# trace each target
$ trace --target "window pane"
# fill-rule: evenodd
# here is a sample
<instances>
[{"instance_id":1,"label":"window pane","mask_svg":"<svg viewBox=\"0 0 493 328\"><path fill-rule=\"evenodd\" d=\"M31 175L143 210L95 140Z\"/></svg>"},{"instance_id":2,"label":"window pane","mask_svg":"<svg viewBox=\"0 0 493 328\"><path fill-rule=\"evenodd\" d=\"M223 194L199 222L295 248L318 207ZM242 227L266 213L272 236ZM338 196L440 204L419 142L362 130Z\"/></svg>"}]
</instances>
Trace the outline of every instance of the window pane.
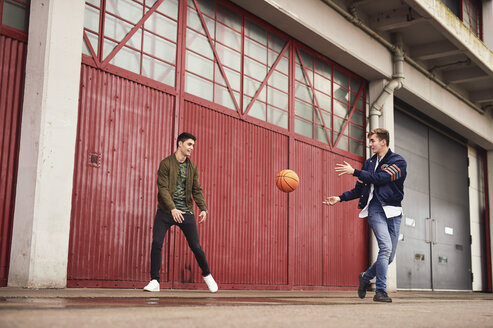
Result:
<instances>
[{"instance_id":1,"label":"window pane","mask_svg":"<svg viewBox=\"0 0 493 328\"><path fill-rule=\"evenodd\" d=\"M315 129L314 134L315 134L314 138L317 140L318 140L327 144L329 143L324 128L320 126L316 126Z\"/></svg>"},{"instance_id":2,"label":"window pane","mask_svg":"<svg viewBox=\"0 0 493 328\"><path fill-rule=\"evenodd\" d=\"M267 87L268 101L269 104L273 105L282 109L288 110L288 94L282 92L270 87Z\"/></svg>"},{"instance_id":3,"label":"window pane","mask_svg":"<svg viewBox=\"0 0 493 328\"><path fill-rule=\"evenodd\" d=\"M245 38L245 54L263 63L267 64L267 51L266 47L260 44L255 41Z\"/></svg>"},{"instance_id":4,"label":"window pane","mask_svg":"<svg viewBox=\"0 0 493 328\"><path fill-rule=\"evenodd\" d=\"M319 90L327 94L327 95L331 95L331 81L325 78L318 74L314 74L314 85L315 89Z\"/></svg>"},{"instance_id":5,"label":"window pane","mask_svg":"<svg viewBox=\"0 0 493 328\"><path fill-rule=\"evenodd\" d=\"M212 61L197 54L187 51L186 54L186 69L209 80L213 80L213 63Z\"/></svg>"},{"instance_id":6,"label":"window pane","mask_svg":"<svg viewBox=\"0 0 493 328\"><path fill-rule=\"evenodd\" d=\"M143 60L142 75L143 75L152 79L166 84L174 87L175 83L175 67L166 63L144 55Z\"/></svg>"},{"instance_id":7,"label":"window pane","mask_svg":"<svg viewBox=\"0 0 493 328\"><path fill-rule=\"evenodd\" d=\"M189 29L187 29L187 33L186 38L187 48L192 50L205 56L208 58L212 59L214 58L213 53L211 46L207 37L197 33Z\"/></svg>"},{"instance_id":8,"label":"window pane","mask_svg":"<svg viewBox=\"0 0 493 328\"><path fill-rule=\"evenodd\" d=\"M364 156L364 144L360 142L354 141L356 140L351 139L350 144L351 149L349 150L353 153L362 156Z\"/></svg>"},{"instance_id":9,"label":"window pane","mask_svg":"<svg viewBox=\"0 0 493 328\"><path fill-rule=\"evenodd\" d=\"M103 59L104 61L107 57L117 45L118 44L114 42L107 39L104 39L103 50Z\"/></svg>"},{"instance_id":10,"label":"window pane","mask_svg":"<svg viewBox=\"0 0 493 328\"><path fill-rule=\"evenodd\" d=\"M84 27L93 31L99 33L99 27L100 11L90 6L86 5L85 9L84 18Z\"/></svg>"},{"instance_id":11,"label":"window pane","mask_svg":"<svg viewBox=\"0 0 493 328\"><path fill-rule=\"evenodd\" d=\"M236 110L233 100L231 96L231 95L226 87L223 87L216 84L214 87L214 102L222 105L231 109Z\"/></svg>"},{"instance_id":12,"label":"window pane","mask_svg":"<svg viewBox=\"0 0 493 328\"><path fill-rule=\"evenodd\" d=\"M304 51L300 49L300 51L301 57L303 61L303 65L304 65L306 69L313 69L313 56Z\"/></svg>"},{"instance_id":13,"label":"window pane","mask_svg":"<svg viewBox=\"0 0 493 328\"><path fill-rule=\"evenodd\" d=\"M144 52L145 52L159 58L174 64L176 63L176 46L175 44L163 39L149 33L145 32L144 35Z\"/></svg>"},{"instance_id":14,"label":"window pane","mask_svg":"<svg viewBox=\"0 0 493 328\"><path fill-rule=\"evenodd\" d=\"M98 35L94 34L90 32L86 31L86 34L97 57L98 51ZM87 55L92 56L92 55L89 50L89 49L85 43L85 40L83 40L83 53Z\"/></svg>"},{"instance_id":15,"label":"window pane","mask_svg":"<svg viewBox=\"0 0 493 328\"><path fill-rule=\"evenodd\" d=\"M315 62L315 72L319 74L327 79L331 80L331 66L327 63L318 59L316 59Z\"/></svg>"},{"instance_id":16,"label":"window pane","mask_svg":"<svg viewBox=\"0 0 493 328\"><path fill-rule=\"evenodd\" d=\"M196 11L190 7L189 6L187 13L187 26L191 27L191 28L200 32L206 35L205 31L203 27L200 19L198 15L197 11ZM206 23L208 31L211 37L211 38L215 38L215 20L212 19L204 15L203 16L204 20Z\"/></svg>"},{"instance_id":17,"label":"window pane","mask_svg":"<svg viewBox=\"0 0 493 328\"><path fill-rule=\"evenodd\" d=\"M242 16L237 13L224 6L219 4L217 8L217 20L230 27L236 30L237 31L241 31L242 27Z\"/></svg>"},{"instance_id":18,"label":"window pane","mask_svg":"<svg viewBox=\"0 0 493 328\"><path fill-rule=\"evenodd\" d=\"M215 1L213 0L197 0L197 2L199 6L201 12L211 17L215 17ZM193 0L189 0L189 2L188 3L195 8L194 2Z\"/></svg>"},{"instance_id":19,"label":"window pane","mask_svg":"<svg viewBox=\"0 0 493 328\"><path fill-rule=\"evenodd\" d=\"M311 89L306 85L302 84L298 82L295 82L295 97L296 97L305 101L309 103L313 103L313 98Z\"/></svg>"},{"instance_id":20,"label":"window pane","mask_svg":"<svg viewBox=\"0 0 493 328\"><path fill-rule=\"evenodd\" d=\"M143 6L131 0L106 0L106 11L115 14L115 15L133 23L137 23L143 16Z\"/></svg>"},{"instance_id":21,"label":"window pane","mask_svg":"<svg viewBox=\"0 0 493 328\"><path fill-rule=\"evenodd\" d=\"M138 74L140 74L140 53L126 47L122 47L116 54L110 62L112 64Z\"/></svg>"},{"instance_id":22,"label":"window pane","mask_svg":"<svg viewBox=\"0 0 493 328\"><path fill-rule=\"evenodd\" d=\"M211 82L203 79L195 75L185 72L185 92L189 93L207 100L212 101L213 86Z\"/></svg>"},{"instance_id":23,"label":"window pane","mask_svg":"<svg viewBox=\"0 0 493 328\"><path fill-rule=\"evenodd\" d=\"M220 44L216 44L216 50L220 60L222 64L239 71L241 68L241 53L239 53L235 51Z\"/></svg>"},{"instance_id":24,"label":"window pane","mask_svg":"<svg viewBox=\"0 0 493 328\"><path fill-rule=\"evenodd\" d=\"M331 99L330 97L326 95L321 93L322 92L315 91L317 97L318 103L319 106L325 110L330 112L331 110Z\"/></svg>"},{"instance_id":25,"label":"window pane","mask_svg":"<svg viewBox=\"0 0 493 328\"><path fill-rule=\"evenodd\" d=\"M360 140L364 140L364 136L365 132L363 128L353 124L350 124L350 136L353 138Z\"/></svg>"},{"instance_id":26,"label":"window pane","mask_svg":"<svg viewBox=\"0 0 493 328\"><path fill-rule=\"evenodd\" d=\"M177 32L177 26L176 22L168 18L157 13L153 13L147 20L144 25L145 28L155 33L168 39L176 42Z\"/></svg>"},{"instance_id":27,"label":"window pane","mask_svg":"<svg viewBox=\"0 0 493 328\"><path fill-rule=\"evenodd\" d=\"M281 90L288 92L288 78L287 76L276 71L274 71L271 75L268 81L269 85L273 86Z\"/></svg>"},{"instance_id":28,"label":"window pane","mask_svg":"<svg viewBox=\"0 0 493 328\"><path fill-rule=\"evenodd\" d=\"M363 113L357 110L355 110L352 116L351 121L360 125L363 125L364 121L364 118Z\"/></svg>"},{"instance_id":29,"label":"window pane","mask_svg":"<svg viewBox=\"0 0 493 328\"><path fill-rule=\"evenodd\" d=\"M244 62L244 73L247 75L260 81L264 80L267 74L267 67L255 61L245 57Z\"/></svg>"},{"instance_id":30,"label":"window pane","mask_svg":"<svg viewBox=\"0 0 493 328\"><path fill-rule=\"evenodd\" d=\"M160 12L165 14L175 19L177 19L178 15L178 1L180 0L166 0L156 9ZM146 0L146 5L150 5L152 8L153 3L149 4L149 0ZM153 2L158 1L156 0Z\"/></svg>"},{"instance_id":31,"label":"window pane","mask_svg":"<svg viewBox=\"0 0 493 328\"><path fill-rule=\"evenodd\" d=\"M342 87L336 84L334 84L334 97L339 100L348 103L349 101L349 94L348 96L349 90Z\"/></svg>"},{"instance_id":32,"label":"window pane","mask_svg":"<svg viewBox=\"0 0 493 328\"><path fill-rule=\"evenodd\" d=\"M322 114L324 121L322 124L329 130L331 129L331 123L332 115L330 113L323 110L320 110L320 111Z\"/></svg>"},{"instance_id":33,"label":"window pane","mask_svg":"<svg viewBox=\"0 0 493 328\"><path fill-rule=\"evenodd\" d=\"M269 48L270 48L280 53L283 49L285 46L287 42L287 40L275 34L271 33L269 33Z\"/></svg>"},{"instance_id":34,"label":"window pane","mask_svg":"<svg viewBox=\"0 0 493 328\"><path fill-rule=\"evenodd\" d=\"M312 138L313 136L313 130L312 125L311 123L299 118L295 117L295 132L308 137Z\"/></svg>"},{"instance_id":35,"label":"window pane","mask_svg":"<svg viewBox=\"0 0 493 328\"><path fill-rule=\"evenodd\" d=\"M261 85L261 82L258 82L251 79L245 76L244 81L244 93L249 96L253 97ZM258 97L258 99L264 102L266 101L266 97L265 86L262 91L260 93Z\"/></svg>"},{"instance_id":36,"label":"window pane","mask_svg":"<svg viewBox=\"0 0 493 328\"><path fill-rule=\"evenodd\" d=\"M305 83L307 83L305 75L303 70L301 66L301 65L296 64L295 67L295 76L296 80L301 81Z\"/></svg>"},{"instance_id":37,"label":"window pane","mask_svg":"<svg viewBox=\"0 0 493 328\"><path fill-rule=\"evenodd\" d=\"M345 124L346 120L344 120L338 117L334 116L333 121L333 128L335 133L340 133ZM347 126L344 133L347 134Z\"/></svg>"},{"instance_id":38,"label":"window pane","mask_svg":"<svg viewBox=\"0 0 493 328\"><path fill-rule=\"evenodd\" d=\"M216 27L217 28L216 35L216 40L232 48L240 50L241 48L241 34L233 30L228 27L221 24L217 24Z\"/></svg>"},{"instance_id":39,"label":"window pane","mask_svg":"<svg viewBox=\"0 0 493 328\"><path fill-rule=\"evenodd\" d=\"M361 86L361 81L357 80L356 80L353 78L352 77L350 81L351 83L351 90L357 93L359 90Z\"/></svg>"},{"instance_id":40,"label":"window pane","mask_svg":"<svg viewBox=\"0 0 493 328\"><path fill-rule=\"evenodd\" d=\"M129 33L133 26L113 16L106 14L105 16L104 35L117 41L121 41Z\"/></svg>"},{"instance_id":41,"label":"window pane","mask_svg":"<svg viewBox=\"0 0 493 328\"><path fill-rule=\"evenodd\" d=\"M348 84L348 75L342 72L337 69L334 69L334 82L338 83L338 84L347 88L349 87ZM335 85L334 88L336 87Z\"/></svg>"},{"instance_id":42,"label":"window pane","mask_svg":"<svg viewBox=\"0 0 493 328\"><path fill-rule=\"evenodd\" d=\"M348 151L348 137L343 135L342 135L336 147L340 149ZM334 140L338 140L335 138L337 138L335 134L334 136Z\"/></svg>"},{"instance_id":43,"label":"window pane","mask_svg":"<svg viewBox=\"0 0 493 328\"><path fill-rule=\"evenodd\" d=\"M313 106L304 102L297 100L295 100L295 114L304 118L310 121L314 120L313 119Z\"/></svg>"},{"instance_id":44,"label":"window pane","mask_svg":"<svg viewBox=\"0 0 493 328\"><path fill-rule=\"evenodd\" d=\"M100 7L100 0L86 0L86 2L87 2L94 5L98 7Z\"/></svg>"},{"instance_id":45,"label":"window pane","mask_svg":"<svg viewBox=\"0 0 493 328\"><path fill-rule=\"evenodd\" d=\"M344 118L347 118L349 112L348 109L348 105L341 103L338 101L334 100L334 114Z\"/></svg>"},{"instance_id":46,"label":"window pane","mask_svg":"<svg viewBox=\"0 0 493 328\"><path fill-rule=\"evenodd\" d=\"M245 19L245 35L246 35L262 44L266 45L267 43L267 34L266 30L257 24L247 19Z\"/></svg>"},{"instance_id":47,"label":"window pane","mask_svg":"<svg viewBox=\"0 0 493 328\"><path fill-rule=\"evenodd\" d=\"M288 127L288 113L285 111L279 110L279 109L268 106L268 112L267 114L268 122L287 129Z\"/></svg>"},{"instance_id":48,"label":"window pane","mask_svg":"<svg viewBox=\"0 0 493 328\"><path fill-rule=\"evenodd\" d=\"M239 91L241 87L240 84L240 73L231 70L225 67L224 66L224 70L229 83L232 89ZM216 67L215 80L216 82L223 85L224 86L226 86L226 83L222 75L218 65L216 63Z\"/></svg>"},{"instance_id":49,"label":"window pane","mask_svg":"<svg viewBox=\"0 0 493 328\"><path fill-rule=\"evenodd\" d=\"M248 113L248 115L262 120L265 121L266 121L266 104L258 101L255 101Z\"/></svg>"},{"instance_id":50,"label":"window pane","mask_svg":"<svg viewBox=\"0 0 493 328\"><path fill-rule=\"evenodd\" d=\"M26 15L26 7L13 1L9 0L5 0L3 10L2 19L2 23L11 27L27 32Z\"/></svg>"}]
</instances>

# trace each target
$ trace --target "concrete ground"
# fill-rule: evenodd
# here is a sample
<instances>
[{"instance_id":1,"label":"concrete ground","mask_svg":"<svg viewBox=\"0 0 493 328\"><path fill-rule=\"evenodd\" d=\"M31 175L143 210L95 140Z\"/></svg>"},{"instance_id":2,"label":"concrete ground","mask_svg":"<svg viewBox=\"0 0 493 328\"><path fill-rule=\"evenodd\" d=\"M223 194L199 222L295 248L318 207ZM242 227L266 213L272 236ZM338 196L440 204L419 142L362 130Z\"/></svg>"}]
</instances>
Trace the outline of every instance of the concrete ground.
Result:
<instances>
[{"instance_id":1,"label":"concrete ground","mask_svg":"<svg viewBox=\"0 0 493 328\"><path fill-rule=\"evenodd\" d=\"M396 292L388 294L393 298L393 303L385 304L372 302L373 292L369 292L366 299L359 299L354 291L244 291L222 290L215 294L202 290L163 290L157 293L150 293L132 289L73 288L69 289L25 289L0 287L0 327L181 327L375 327L379 326L394 327L493 327L493 294L466 292Z\"/></svg>"}]
</instances>

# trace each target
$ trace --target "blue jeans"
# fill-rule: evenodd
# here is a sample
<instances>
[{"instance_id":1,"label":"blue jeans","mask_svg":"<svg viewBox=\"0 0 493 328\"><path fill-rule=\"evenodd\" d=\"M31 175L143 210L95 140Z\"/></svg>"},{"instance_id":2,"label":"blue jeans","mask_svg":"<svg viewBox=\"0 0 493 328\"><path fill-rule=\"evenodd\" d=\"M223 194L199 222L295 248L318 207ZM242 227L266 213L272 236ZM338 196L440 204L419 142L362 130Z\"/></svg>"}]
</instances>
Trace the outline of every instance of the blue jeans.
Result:
<instances>
[{"instance_id":1,"label":"blue jeans","mask_svg":"<svg viewBox=\"0 0 493 328\"><path fill-rule=\"evenodd\" d=\"M369 281L376 277L376 291L386 291L386 283L388 266L394 259L398 242L399 231L401 222L402 216L398 216L393 218L387 219L385 214L382 210L377 212L370 212L368 218L368 223L372 229L377 240L379 248L377 259L364 273L363 278L367 281Z\"/></svg>"}]
</instances>

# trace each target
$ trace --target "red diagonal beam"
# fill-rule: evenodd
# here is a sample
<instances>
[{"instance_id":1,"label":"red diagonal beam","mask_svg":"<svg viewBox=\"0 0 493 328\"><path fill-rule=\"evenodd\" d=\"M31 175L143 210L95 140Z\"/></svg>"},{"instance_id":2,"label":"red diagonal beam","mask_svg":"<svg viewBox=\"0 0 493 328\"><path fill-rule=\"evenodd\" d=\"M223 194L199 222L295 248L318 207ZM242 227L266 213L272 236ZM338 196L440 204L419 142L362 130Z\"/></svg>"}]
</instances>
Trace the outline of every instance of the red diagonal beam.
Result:
<instances>
[{"instance_id":1,"label":"red diagonal beam","mask_svg":"<svg viewBox=\"0 0 493 328\"><path fill-rule=\"evenodd\" d=\"M301 55L299 51L298 47L296 47L296 51L302 67L305 76L311 90L316 104L315 105L316 109L317 109L321 119L324 128L324 132L327 138L329 145L330 150L331 148L331 138L329 138L329 136L327 132L327 127L325 123L325 121L321 112L317 96L316 95L315 90L312 84L308 75Z\"/></svg>"},{"instance_id":2,"label":"red diagonal beam","mask_svg":"<svg viewBox=\"0 0 493 328\"><path fill-rule=\"evenodd\" d=\"M347 120L339 132L338 138L337 139L334 144L334 148L337 145L343 133L343 132L348 125L351 119L356 107L356 105L362 93L364 84L362 82L362 84L359 90L356 98L353 105L352 104L352 108L349 113Z\"/></svg>"},{"instance_id":3,"label":"red diagonal beam","mask_svg":"<svg viewBox=\"0 0 493 328\"><path fill-rule=\"evenodd\" d=\"M103 62L101 66L103 67L107 65L109 61L111 61L116 54L128 41L136 32L137 30L141 28L144 23L156 10L161 4L164 0L158 0L151 8L137 23L125 37L118 45L107 57ZM101 32L101 37L103 37L104 33L104 31Z\"/></svg>"},{"instance_id":4,"label":"red diagonal beam","mask_svg":"<svg viewBox=\"0 0 493 328\"><path fill-rule=\"evenodd\" d=\"M83 32L83 37L90 52L93 60L97 68L100 68L101 66L96 54L88 37L86 31ZM97 36L100 37L102 36Z\"/></svg>"},{"instance_id":5,"label":"red diagonal beam","mask_svg":"<svg viewBox=\"0 0 493 328\"><path fill-rule=\"evenodd\" d=\"M199 6L197 2L197 0L193 0L200 18L203 27L214 54L216 60L222 75L226 83L229 92L232 98L238 113L240 113L240 109L236 100L236 98L231 87L228 79L225 73L225 71L216 49L214 45L205 21Z\"/></svg>"},{"instance_id":6,"label":"red diagonal beam","mask_svg":"<svg viewBox=\"0 0 493 328\"><path fill-rule=\"evenodd\" d=\"M290 42L286 42L286 44L276 60L271 68L260 86L254 96L251 100L247 108L244 113L245 116L249 111L258 97L261 92L267 83L268 80L273 73L278 64L282 58L284 54L289 47Z\"/></svg>"}]
</instances>

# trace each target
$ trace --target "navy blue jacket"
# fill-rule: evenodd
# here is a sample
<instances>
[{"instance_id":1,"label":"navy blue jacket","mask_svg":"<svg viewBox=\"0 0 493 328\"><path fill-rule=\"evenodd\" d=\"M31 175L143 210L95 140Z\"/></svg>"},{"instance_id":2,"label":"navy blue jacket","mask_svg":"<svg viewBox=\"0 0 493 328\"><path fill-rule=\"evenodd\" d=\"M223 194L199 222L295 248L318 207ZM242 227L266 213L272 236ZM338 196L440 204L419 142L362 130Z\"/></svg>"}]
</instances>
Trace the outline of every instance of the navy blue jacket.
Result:
<instances>
[{"instance_id":1,"label":"navy blue jacket","mask_svg":"<svg viewBox=\"0 0 493 328\"><path fill-rule=\"evenodd\" d=\"M368 202L371 185L374 184L374 194L380 202L382 206L400 206L404 196L404 181L407 175L406 170L407 164L403 157L393 152L389 149L387 153L381 160L376 170L374 169L377 162L377 156L376 154L365 161L361 170L355 169L353 175L359 178L353 190L344 192L340 197L341 201L347 201L359 198L358 208L363 209Z\"/></svg>"}]
</instances>

